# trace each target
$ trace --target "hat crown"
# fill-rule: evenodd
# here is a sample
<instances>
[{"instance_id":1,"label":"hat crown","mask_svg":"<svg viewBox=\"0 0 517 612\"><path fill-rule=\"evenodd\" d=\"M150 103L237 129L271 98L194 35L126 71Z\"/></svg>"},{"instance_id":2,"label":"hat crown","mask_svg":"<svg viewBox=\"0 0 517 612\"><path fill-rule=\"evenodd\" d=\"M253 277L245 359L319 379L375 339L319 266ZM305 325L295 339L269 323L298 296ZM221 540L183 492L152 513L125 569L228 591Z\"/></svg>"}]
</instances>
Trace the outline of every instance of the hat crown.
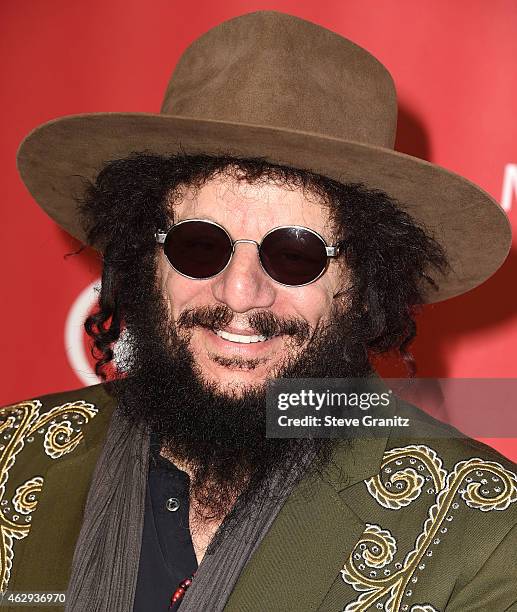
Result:
<instances>
[{"instance_id":1,"label":"hat crown","mask_svg":"<svg viewBox=\"0 0 517 612\"><path fill-rule=\"evenodd\" d=\"M397 118L397 102L393 79L385 67L367 51L345 38L327 29L294 16L272 11L260 11L232 19L210 30L191 44L181 57L169 83L161 110L164 114L193 118L247 124L307 132L389 148L394 146Z\"/></svg>"}]
</instances>

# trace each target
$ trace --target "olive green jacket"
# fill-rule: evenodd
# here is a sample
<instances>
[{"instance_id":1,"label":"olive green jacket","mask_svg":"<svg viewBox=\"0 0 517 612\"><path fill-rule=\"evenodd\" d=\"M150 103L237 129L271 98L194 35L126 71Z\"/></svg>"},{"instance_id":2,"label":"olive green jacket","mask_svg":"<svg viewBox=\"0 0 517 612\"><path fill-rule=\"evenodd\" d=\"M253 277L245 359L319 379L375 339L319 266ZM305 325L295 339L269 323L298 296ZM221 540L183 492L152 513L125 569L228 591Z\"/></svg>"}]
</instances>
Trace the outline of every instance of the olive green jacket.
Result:
<instances>
[{"instance_id":1,"label":"olive green jacket","mask_svg":"<svg viewBox=\"0 0 517 612\"><path fill-rule=\"evenodd\" d=\"M356 439L351 449L341 444L324 475L306 477L294 490L240 576L226 606L225 612L330 612L372 610L427 612L500 612L517 609L517 466L489 447L470 439L434 437L396 439L388 433L385 438ZM1 484L0 491L0 591L66 591L74 552L93 471L102 448L114 402L101 385L70 392L55 394L3 408L0 413ZM443 426L429 418L429 433ZM52 606L41 609L62 611L62 607Z\"/></svg>"}]
</instances>

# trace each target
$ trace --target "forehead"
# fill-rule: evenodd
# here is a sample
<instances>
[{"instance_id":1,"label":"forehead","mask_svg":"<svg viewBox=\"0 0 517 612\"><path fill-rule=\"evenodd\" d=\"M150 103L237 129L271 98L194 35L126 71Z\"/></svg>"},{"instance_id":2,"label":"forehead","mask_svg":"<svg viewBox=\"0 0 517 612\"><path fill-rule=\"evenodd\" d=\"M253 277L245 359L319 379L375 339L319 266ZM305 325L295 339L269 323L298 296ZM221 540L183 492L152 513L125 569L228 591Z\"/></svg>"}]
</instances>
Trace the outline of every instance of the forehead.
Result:
<instances>
[{"instance_id":1,"label":"forehead","mask_svg":"<svg viewBox=\"0 0 517 612\"><path fill-rule=\"evenodd\" d=\"M236 239L235 232L246 232L246 237L255 239L255 233L260 239L270 228L284 225L302 225L317 231L326 237L330 235L331 227L328 208L322 199L314 193L299 187L282 185L272 180L262 179L253 183L222 175L211 179L199 188L188 187L183 188L171 207L173 221L178 222L185 219L198 218L213 220L225 226Z\"/></svg>"}]
</instances>

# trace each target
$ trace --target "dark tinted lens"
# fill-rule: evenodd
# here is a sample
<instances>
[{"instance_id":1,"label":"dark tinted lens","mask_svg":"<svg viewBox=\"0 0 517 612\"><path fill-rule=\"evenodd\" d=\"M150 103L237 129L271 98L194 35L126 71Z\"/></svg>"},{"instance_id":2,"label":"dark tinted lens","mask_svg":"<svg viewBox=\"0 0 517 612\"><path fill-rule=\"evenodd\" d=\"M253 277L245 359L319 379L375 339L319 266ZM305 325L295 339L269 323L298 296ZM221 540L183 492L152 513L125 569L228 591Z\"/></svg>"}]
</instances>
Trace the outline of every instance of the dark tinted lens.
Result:
<instances>
[{"instance_id":1,"label":"dark tinted lens","mask_svg":"<svg viewBox=\"0 0 517 612\"><path fill-rule=\"evenodd\" d=\"M291 228L280 228L269 233L262 242L260 252L262 265L274 280L287 285L303 285L316 279L325 268L327 260L325 245L319 237L307 230L293 227Z\"/></svg>"},{"instance_id":2,"label":"dark tinted lens","mask_svg":"<svg viewBox=\"0 0 517 612\"><path fill-rule=\"evenodd\" d=\"M172 266L180 273L198 279L211 277L222 271L228 262L231 254L232 248L231 242L227 234L218 226L202 221L187 221L173 227L168 233L164 243L164 251Z\"/></svg>"}]
</instances>

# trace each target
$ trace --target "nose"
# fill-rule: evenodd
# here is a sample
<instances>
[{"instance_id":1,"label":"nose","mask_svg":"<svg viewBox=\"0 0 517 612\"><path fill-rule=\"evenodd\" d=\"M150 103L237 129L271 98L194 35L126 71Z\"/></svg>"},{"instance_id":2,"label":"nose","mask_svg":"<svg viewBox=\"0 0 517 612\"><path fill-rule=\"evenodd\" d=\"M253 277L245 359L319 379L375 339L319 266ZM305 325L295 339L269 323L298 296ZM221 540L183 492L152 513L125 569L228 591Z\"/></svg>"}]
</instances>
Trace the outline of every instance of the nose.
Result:
<instances>
[{"instance_id":1,"label":"nose","mask_svg":"<svg viewBox=\"0 0 517 612\"><path fill-rule=\"evenodd\" d=\"M212 286L212 291L216 300L227 305L234 312L243 313L256 308L268 308L274 303L276 295L276 289L272 280L266 274L261 267L256 243L249 241L240 241L234 245L234 252L230 263L222 273L213 279Z\"/></svg>"}]
</instances>

